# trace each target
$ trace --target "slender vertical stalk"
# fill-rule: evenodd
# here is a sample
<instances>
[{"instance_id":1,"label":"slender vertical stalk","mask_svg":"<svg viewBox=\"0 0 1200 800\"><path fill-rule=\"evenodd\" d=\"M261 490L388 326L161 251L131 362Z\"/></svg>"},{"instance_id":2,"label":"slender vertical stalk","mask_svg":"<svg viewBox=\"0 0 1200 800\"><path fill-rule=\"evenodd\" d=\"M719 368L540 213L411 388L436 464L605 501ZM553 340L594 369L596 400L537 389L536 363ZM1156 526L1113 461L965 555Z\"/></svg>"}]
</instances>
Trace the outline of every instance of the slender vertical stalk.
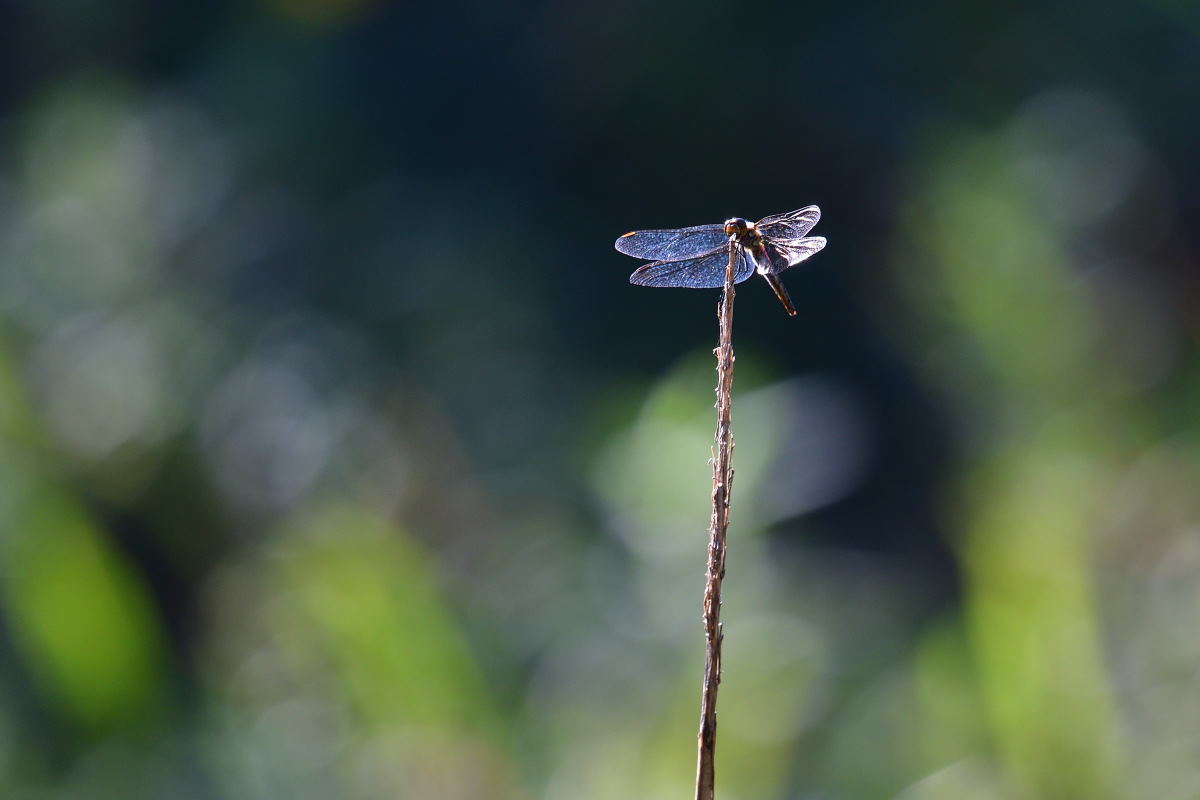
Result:
<instances>
[{"instance_id":1,"label":"slender vertical stalk","mask_svg":"<svg viewBox=\"0 0 1200 800\"><path fill-rule=\"evenodd\" d=\"M703 623L706 641L706 654L701 703L695 800L713 800L716 735L716 702L721 673L721 650L723 635L720 619L722 581L725 574L726 538L729 516L730 493L733 476L731 465L732 450L731 419L733 366L732 337L732 319L735 290L733 280L738 248L731 241L722 298L719 309L719 346L713 351L717 358L717 383L716 388L718 417L713 455L713 488L706 584L703 601Z\"/></svg>"}]
</instances>

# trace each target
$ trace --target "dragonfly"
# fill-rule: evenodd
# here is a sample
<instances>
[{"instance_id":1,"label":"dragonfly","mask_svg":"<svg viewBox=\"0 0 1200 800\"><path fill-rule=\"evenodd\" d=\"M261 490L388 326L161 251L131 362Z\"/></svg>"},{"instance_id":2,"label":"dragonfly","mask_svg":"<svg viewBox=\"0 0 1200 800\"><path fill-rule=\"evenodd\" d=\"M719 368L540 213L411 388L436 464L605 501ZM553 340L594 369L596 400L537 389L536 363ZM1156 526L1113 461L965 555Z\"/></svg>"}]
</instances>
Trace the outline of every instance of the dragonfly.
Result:
<instances>
[{"instance_id":1,"label":"dragonfly","mask_svg":"<svg viewBox=\"0 0 1200 800\"><path fill-rule=\"evenodd\" d=\"M820 219L820 207L812 205L788 213L769 216L752 223L742 218L731 218L722 223L675 229L631 231L618 238L615 243L616 250L629 256L653 260L631 273L630 284L659 287L716 288L724 286L726 268L732 249L734 261L734 283L741 283L756 273L764 278L790 316L798 314L778 274L804 261L825 247L825 237L806 235Z\"/></svg>"}]
</instances>

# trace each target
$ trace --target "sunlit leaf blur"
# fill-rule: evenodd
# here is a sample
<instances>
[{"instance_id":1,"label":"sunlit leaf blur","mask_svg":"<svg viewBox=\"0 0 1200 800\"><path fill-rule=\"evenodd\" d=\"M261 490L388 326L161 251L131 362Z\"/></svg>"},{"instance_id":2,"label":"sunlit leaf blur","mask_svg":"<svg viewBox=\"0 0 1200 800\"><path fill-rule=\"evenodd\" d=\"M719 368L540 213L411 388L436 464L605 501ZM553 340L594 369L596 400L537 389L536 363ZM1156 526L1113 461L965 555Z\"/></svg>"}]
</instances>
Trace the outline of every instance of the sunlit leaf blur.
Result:
<instances>
[{"instance_id":1,"label":"sunlit leaf blur","mask_svg":"<svg viewBox=\"0 0 1200 800\"><path fill-rule=\"evenodd\" d=\"M1097 14L1069 3L861 6L754 3L407 4L384 0L268 0L236 4L8 3L0 16L0 797L20 800L402 798L549 800L688 797L693 779L702 647L700 612L711 483L716 292L633 287L612 239L629 229L703 224L821 205L828 250L784 276L800 314L790 320L758 281L739 286L735 311L734 479L717 770L718 796L746 800L1087 800L1200 798L1200 357L1198 103L1200 19L1185 3L1118 3Z\"/></svg>"}]
</instances>

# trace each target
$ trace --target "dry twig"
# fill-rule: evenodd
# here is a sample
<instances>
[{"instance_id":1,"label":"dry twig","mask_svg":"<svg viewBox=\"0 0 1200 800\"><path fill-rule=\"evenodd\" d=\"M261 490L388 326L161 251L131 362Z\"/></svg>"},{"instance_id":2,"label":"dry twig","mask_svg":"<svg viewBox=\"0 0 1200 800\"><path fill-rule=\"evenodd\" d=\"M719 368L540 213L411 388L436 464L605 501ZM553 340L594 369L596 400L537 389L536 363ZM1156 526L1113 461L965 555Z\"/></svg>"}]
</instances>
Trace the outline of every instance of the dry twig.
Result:
<instances>
[{"instance_id":1,"label":"dry twig","mask_svg":"<svg viewBox=\"0 0 1200 800\"><path fill-rule=\"evenodd\" d=\"M733 471L731 467L732 448L731 417L733 369L732 334L732 319L735 290L733 282L737 247L731 242L723 292L719 310L719 346L713 351L717 358L717 384L716 388L718 417L713 456L713 488L706 584L703 601L703 623L706 641L706 654L702 693L695 800L712 800L714 793L714 768L716 737L716 703L721 674L721 648L723 636L720 619L722 581L725 573L726 538Z\"/></svg>"}]
</instances>

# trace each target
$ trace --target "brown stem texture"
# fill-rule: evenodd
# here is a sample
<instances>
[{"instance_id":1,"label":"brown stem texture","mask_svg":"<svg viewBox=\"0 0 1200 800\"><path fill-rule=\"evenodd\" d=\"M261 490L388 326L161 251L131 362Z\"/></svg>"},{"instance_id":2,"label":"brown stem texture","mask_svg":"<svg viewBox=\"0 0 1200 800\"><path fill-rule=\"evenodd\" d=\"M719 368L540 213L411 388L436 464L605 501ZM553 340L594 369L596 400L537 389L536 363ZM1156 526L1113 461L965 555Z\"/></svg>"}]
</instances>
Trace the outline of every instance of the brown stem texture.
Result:
<instances>
[{"instance_id":1,"label":"brown stem texture","mask_svg":"<svg viewBox=\"0 0 1200 800\"><path fill-rule=\"evenodd\" d=\"M722 297L718 312L719 324L719 346L714 350L717 360L717 423L712 463L713 467L712 509L705 590L703 600L703 624L706 642L706 652L701 701L696 788L695 800L714 800L714 768L717 724L716 705L721 673L721 651L723 635L720 619L722 582L725 574L726 542L733 471L731 465L733 444L731 429L732 382L733 378L732 321L735 290L733 282L737 248L731 241Z\"/></svg>"}]
</instances>

